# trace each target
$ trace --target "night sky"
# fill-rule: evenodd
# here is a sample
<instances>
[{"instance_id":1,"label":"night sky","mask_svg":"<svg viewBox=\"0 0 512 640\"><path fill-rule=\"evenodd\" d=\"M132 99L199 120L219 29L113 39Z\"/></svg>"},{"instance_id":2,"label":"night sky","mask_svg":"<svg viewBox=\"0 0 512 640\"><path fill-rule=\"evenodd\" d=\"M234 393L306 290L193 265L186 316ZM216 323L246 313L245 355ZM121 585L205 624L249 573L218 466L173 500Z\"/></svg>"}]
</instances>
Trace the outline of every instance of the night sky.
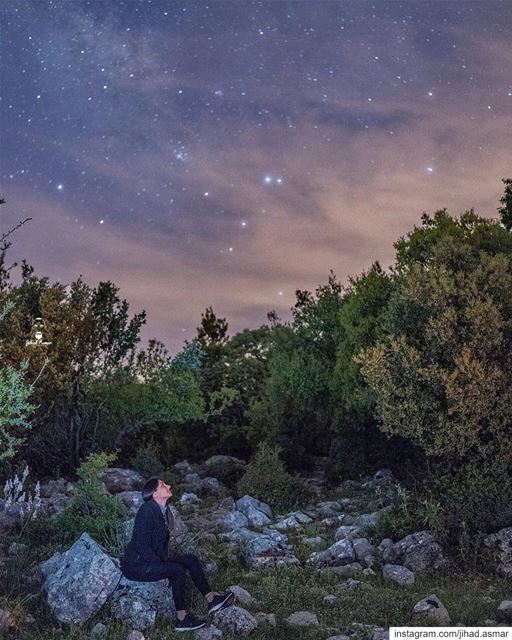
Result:
<instances>
[{"instance_id":1,"label":"night sky","mask_svg":"<svg viewBox=\"0 0 512 640\"><path fill-rule=\"evenodd\" d=\"M90 286L111 278L135 312L145 308L149 317L142 336L162 339L173 354L194 334L202 313L209 304L230 323L230 332L263 324L271 308L288 320L297 288L313 290L333 269L342 282L368 268L376 258L385 268L393 261L393 241L420 222L420 215L446 206L455 215L472 206L482 215L495 216L503 188L501 178L512 176L512 1L461 1L421 2L309 0L214 0L210 2L157 0L4 0L1 4L1 194L8 202L1 208L0 233L29 215L33 220L15 233L10 259L27 258L39 274L67 284L82 274Z\"/></svg>"}]
</instances>

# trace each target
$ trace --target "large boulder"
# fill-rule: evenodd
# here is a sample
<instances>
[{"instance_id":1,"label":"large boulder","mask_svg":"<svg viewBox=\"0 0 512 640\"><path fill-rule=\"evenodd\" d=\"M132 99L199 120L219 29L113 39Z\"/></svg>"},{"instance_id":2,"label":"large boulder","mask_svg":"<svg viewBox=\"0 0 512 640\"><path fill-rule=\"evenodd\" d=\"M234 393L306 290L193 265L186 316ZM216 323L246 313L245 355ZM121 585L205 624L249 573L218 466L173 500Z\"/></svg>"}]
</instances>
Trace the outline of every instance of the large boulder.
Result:
<instances>
[{"instance_id":1,"label":"large boulder","mask_svg":"<svg viewBox=\"0 0 512 640\"><path fill-rule=\"evenodd\" d=\"M61 622L69 624L85 622L100 609L119 583L121 576L121 572L117 565L105 552L88 534L84 533L65 553L52 556L49 560L41 564L41 568L44 578L43 588L46 594L47 602L56 618Z\"/></svg>"},{"instance_id":2,"label":"large boulder","mask_svg":"<svg viewBox=\"0 0 512 640\"><path fill-rule=\"evenodd\" d=\"M413 572L430 571L441 571L447 569L447 562L443 555L442 549L431 532L427 531L421 531L409 535L397 542L390 550L386 552L385 558L388 563L403 565Z\"/></svg>"},{"instance_id":3,"label":"large boulder","mask_svg":"<svg viewBox=\"0 0 512 640\"><path fill-rule=\"evenodd\" d=\"M123 576L110 599L112 616L116 619L129 623L132 628L141 631L154 625L157 618L169 620L174 620L176 611L172 595L172 590L167 584L167 580L147 582L130 581Z\"/></svg>"},{"instance_id":4,"label":"large boulder","mask_svg":"<svg viewBox=\"0 0 512 640\"><path fill-rule=\"evenodd\" d=\"M512 527L508 527L500 530L499 531L488 536L484 540L484 544L489 548L497 550L497 562L498 560L497 570L499 574L504 577L512 577Z\"/></svg>"},{"instance_id":5,"label":"large boulder","mask_svg":"<svg viewBox=\"0 0 512 640\"><path fill-rule=\"evenodd\" d=\"M144 482L144 478L137 472L131 469L115 468L108 468L99 476L110 493L115 494L127 491L133 491L140 490Z\"/></svg>"}]
</instances>

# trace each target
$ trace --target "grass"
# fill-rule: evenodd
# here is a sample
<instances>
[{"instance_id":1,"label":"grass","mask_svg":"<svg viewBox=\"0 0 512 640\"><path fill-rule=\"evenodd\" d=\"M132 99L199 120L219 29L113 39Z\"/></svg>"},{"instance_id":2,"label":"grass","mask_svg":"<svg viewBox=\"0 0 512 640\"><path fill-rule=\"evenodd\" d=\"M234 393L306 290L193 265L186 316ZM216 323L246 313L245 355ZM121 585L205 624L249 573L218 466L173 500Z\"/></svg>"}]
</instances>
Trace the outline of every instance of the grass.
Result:
<instances>
[{"instance_id":1,"label":"grass","mask_svg":"<svg viewBox=\"0 0 512 640\"><path fill-rule=\"evenodd\" d=\"M442 576L436 575L418 575L413 589L405 589L383 580L379 575L363 578L361 584L355 590L338 590L337 585L344 582L332 573L317 571L311 567L261 571L247 570L242 565L222 564L214 580L215 588L224 588L232 584L238 584L246 589L260 604L250 612L262 611L275 613L278 623L276 628L266 625L255 630L250 637L255 640L297 640L297 630L288 627L283 621L290 613L299 610L310 610L316 612L321 627L300 630L300 638L306 640L323 640L331 634L354 631L358 624L385 627L411 624L410 614L415 602L435 592L449 611L453 625L475 626L485 620L493 617L500 602L510 596L510 583L506 580L474 573ZM24 601L21 597L8 601L0 601L0 605L10 609L18 601L18 613L29 612L37 619L35 624L26 626L19 636L0 634L1 639L38 640L85 640L96 622L102 621L109 626L108 640L125 640L128 629L127 625L105 621L106 610L101 611L83 627L65 628L54 623L40 595ZM172 626L161 621L153 628L145 632L146 640L169 640L183 636L172 631ZM337 595L337 603L330 605L323 602L325 592ZM194 609L199 613L205 613L204 603L196 596Z\"/></svg>"},{"instance_id":2,"label":"grass","mask_svg":"<svg viewBox=\"0 0 512 640\"><path fill-rule=\"evenodd\" d=\"M224 543L201 544L201 549L190 549L215 557L218 565L216 574L211 581L214 589L223 589L234 583L246 588L259 604L249 609L253 613L260 611L276 614L277 626L261 625L249 636L253 640L324 640L331 635L353 632L358 639L363 640L373 626L387 627L413 624L409 615L416 602L431 594L437 595L450 613L452 625L475 626L487 619L493 619L500 601L511 598L510 581L493 575L471 570L460 571L453 569L447 575L417 574L413 588L407 589L383 580L377 563L374 576L357 576L361 583L353 590L339 588L346 581L329 571L319 571L309 566L275 570L252 570L229 558ZM83 627L67 627L54 621L38 585L26 580L38 562L49 557L57 547L48 540L37 540L36 544L4 563L0 577L0 607L13 613L22 625L17 631L0 630L0 640L89 640L92 627L100 621L108 626L108 640L125 640L129 629L128 625L108 620L108 606L104 607ZM298 557L304 562L312 550L301 542L301 536L325 535L326 531L317 521L304 526L300 532L287 532ZM315 611L320 622L320 627L295 629L285 624L284 619L293 612L299 610ZM160 621L154 627L143 632L146 640L174 640L184 636L174 632L172 624ZM349 497L363 508L376 494L366 490L349 489L332 498ZM194 611L203 615L207 612L204 601L194 589L192 602ZM324 602L325 594L334 594L337 599L332 605ZM201 511L216 499L208 497L201 506ZM35 619L31 624L22 624L28 613ZM2 546L6 548L15 537L2 540ZM428 621L415 623L428 627ZM192 548L198 542L193 539Z\"/></svg>"}]
</instances>

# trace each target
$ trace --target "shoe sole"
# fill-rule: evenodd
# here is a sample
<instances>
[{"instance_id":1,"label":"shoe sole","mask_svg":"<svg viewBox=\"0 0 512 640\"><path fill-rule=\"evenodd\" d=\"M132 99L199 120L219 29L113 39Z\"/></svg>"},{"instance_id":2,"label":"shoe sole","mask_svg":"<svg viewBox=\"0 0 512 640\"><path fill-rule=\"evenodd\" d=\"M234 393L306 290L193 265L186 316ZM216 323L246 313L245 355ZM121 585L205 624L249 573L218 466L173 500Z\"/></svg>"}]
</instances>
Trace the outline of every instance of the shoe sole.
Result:
<instances>
[{"instance_id":1,"label":"shoe sole","mask_svg":"<svg viewBox=\"0 0 512 640\"><path fill-rule=\"evenodd\" d=\"M232 592L230 592L223 601L208 611L211 615L229 606L234 602L235 598L235 594Z\"/></svg>"},{"instance_id":2,"label":"shoe sole","mask_svg":"<svg viewBox=\"0 0 512 640\"><path fill-rule=\"evenodd\" d=\"M178 632L193 631L204 627L208 624L205 622L204 622L201 624L196 626L184 628L179 628L175 627L175 631Z\"/></svg>"}]
</instances>

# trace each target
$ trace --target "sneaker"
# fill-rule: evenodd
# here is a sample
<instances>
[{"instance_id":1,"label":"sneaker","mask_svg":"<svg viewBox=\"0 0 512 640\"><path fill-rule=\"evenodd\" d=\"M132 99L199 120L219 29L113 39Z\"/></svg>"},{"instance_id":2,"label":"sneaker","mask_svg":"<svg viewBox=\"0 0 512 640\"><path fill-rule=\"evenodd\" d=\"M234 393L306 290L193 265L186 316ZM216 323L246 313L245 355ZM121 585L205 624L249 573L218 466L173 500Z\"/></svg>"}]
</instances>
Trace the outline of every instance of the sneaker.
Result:
<instances>
[{"instance_id":1,"label":"sneaker","mask_svg":"<svg viewBox=\"0 0 512 640\"><path fill-rule=\"evenodd\" d=\"M197 618L191 614L186 614L185 618L182 621L178 620L174 630L178 632L183 631L194 631L207 625L207 621Z\"/></svg>"},{"instance_id":2,"label":"sneaker","mask_svg":"<svg viewBox=\"0 0 512 640\"><path fill-rule=\"evenodd\" d=\"M217 612L229 606L234 602L235 598L235 594L230 591L226 591L226 592L215 594L211 603L209 603L208 609L210 614Z\"/></svg>"}]
</instances>

